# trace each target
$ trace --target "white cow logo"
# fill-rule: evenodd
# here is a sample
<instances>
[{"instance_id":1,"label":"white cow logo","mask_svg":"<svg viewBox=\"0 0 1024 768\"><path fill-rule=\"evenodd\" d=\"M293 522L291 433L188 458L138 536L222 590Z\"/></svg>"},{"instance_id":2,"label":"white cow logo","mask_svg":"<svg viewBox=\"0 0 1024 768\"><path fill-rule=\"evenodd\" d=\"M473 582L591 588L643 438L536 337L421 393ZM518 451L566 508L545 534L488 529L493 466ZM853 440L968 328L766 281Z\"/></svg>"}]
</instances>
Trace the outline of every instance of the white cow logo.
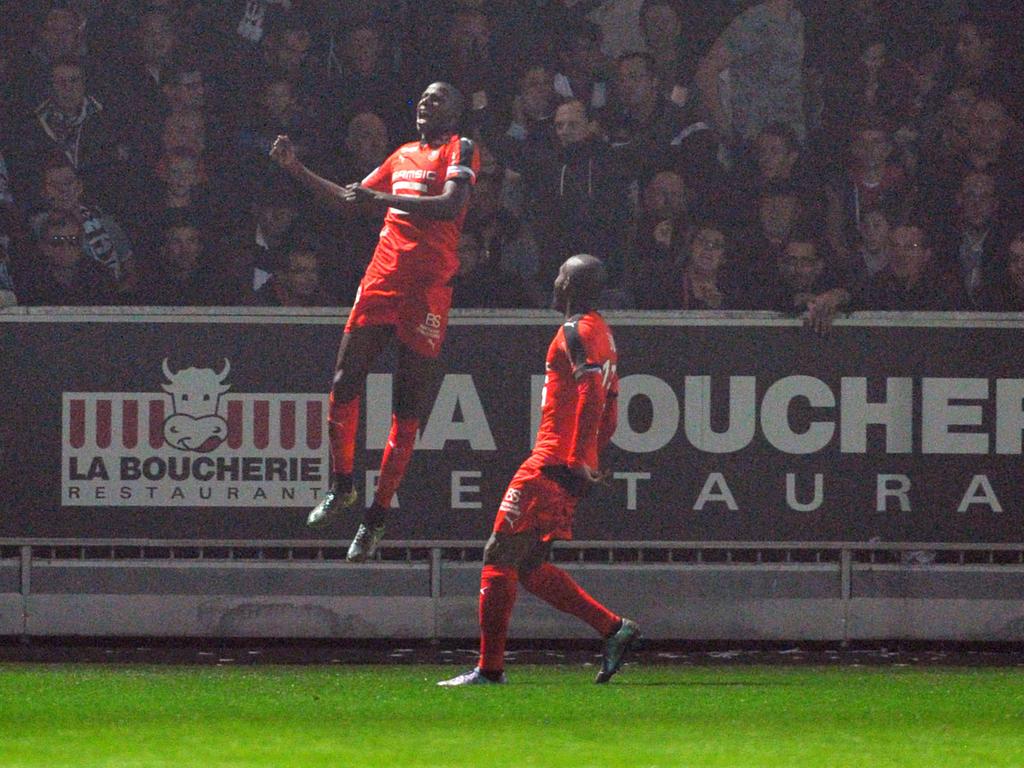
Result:
<instances>
[{"instance_id":1,"label":"white cow logo","mask_svg":"<svg viewBox=\"0 0 1024 768\"><path fill-rule=\"evenodd\" d=\"M168 381L161 386L171 396L173 413L164 421L163 428L164 437L168 444L180 450L205 453L213 450L227 438L228 422L218 414L220 398L232 385L223 383L230 370L230 361L224 358L221 372L209 368L199 369L192 367L173 372L165 357L162 366L164 375Z\"/></svg>"}]
</instances>

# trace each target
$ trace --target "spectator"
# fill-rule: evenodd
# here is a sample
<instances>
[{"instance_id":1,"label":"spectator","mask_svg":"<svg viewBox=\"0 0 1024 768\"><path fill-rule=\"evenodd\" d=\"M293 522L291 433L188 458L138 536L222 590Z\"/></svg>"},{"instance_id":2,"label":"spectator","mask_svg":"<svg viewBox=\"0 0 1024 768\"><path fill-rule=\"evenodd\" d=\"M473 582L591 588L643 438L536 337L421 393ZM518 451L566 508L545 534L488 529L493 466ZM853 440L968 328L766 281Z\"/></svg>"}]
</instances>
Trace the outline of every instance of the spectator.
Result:
<instances>
[{"instance_id":1,"label":"spectator","mask_svg":"<svg viewBox=\"0 0 1024 768\"><path fill-rule=\"evenodd\" d=\"M704 197L716 178L718 144L713 132L683 100L683 96L677 93L677 102L665 97L658 92L652 57L646 53L624 54L617 62L613 106L601 118L614 146L629 159L624 161L641 181L645 182L658 171L687 166L685 176L696 189L697 197Z\"/></svg>"},{"instance_id":2,"label":"spectator","mask_svg":"<svg viewBox=\"0 0 1024 768\"><path fill-rule=\"evenodd\" d=\"M962 288L969 307L975 309L982 309L989 284L996 279L996 265L1003 244L999 211L1001 201L997 198L996 179L991 174L972 172L964 177L956 199L957 218L947 226L939 245L939 258L946 260L952 271L959 274Z\"/></svg>"},{"instance_id":3,"label":"spectator","mask_svg":"<svg viewBox=\"0 0 1024 768\"><path fill-rule=\"evenodd\" d=\"M855 239L863 210L881 206L894 207L907 202L908 180L902 166L892 158L894 145L888 133L882 126L868 124L852 130L847 160L840 174L827 188L829 239L834 250L841 255L847 252Z\"/></svg>"},{"instance_id":4,"label":"spectator","mask_svg":"<svg viewBox=\"0 0 1024 768\"><path fill-rule=\"evenodd\" d=\"M714 116L717 127L726 139L749 142L766 126L774 122L784 122L791 126L802 142L806 134L804 110L804 17L793 0L765 0L745 10L731 22L698 66L697 79L708 113Z\"/></svg>"},{"instance_id":5,"label":"spectator","mask_svg":"<svg viewBox=\"0 0 1024 768\"><path fill-rule=\"evenodd\" d=\"M243 291L237 289L221 266L213 261L213 253L207 247L206 232L200 224L184 215L169 215L161 226L158 242L152 254L140 267L139 304L159 306L201 306L238 304Z\"/></svg>"},{"instance_id":6,"label":"spectator","mask_svg":"<svg viewBox=\"0 0 1024 768\"><path fill-rule=\"evenodd\" d=\"M686 259L682 266L680 283L673 286L677 292L675 304L670 307L688 310L716 310L735 309L742 305L742 299L736 295L736 287L732 285L729 276L735 266L728 263L732 252L726 229L715 222L701 222L694 227Z\"/></svg>"},{"instance_id":7,"label":"spectator","mask_svg":"<svg viewBox=\"0 0 1024 768\"><path fill-rule=\"evenodd\" d=\"M532 164L523 171L524 186L530 195L526 217L537 235L543 261L538 279L541 285L550 283L559 264L568 256L578 253L590 253L603 259L610 274L609 287L620 288L624 269L622 250L625 226L629 219L628 176L609 155L607 144L596 136L596 124L588 118L584 104L576 99L560 105L554 114L555 130L559 142L557 158L554 163L546 162L547 158L527 158Z\"/></svg>"},{"instance_id":8,"label":"spectator","mask_svg":"<svg viewBox=\"0 0 1024 768\"><path fill-rule=\"evenodd\" d=\"M890 258L889 238L893 216L885 207L871 207L862 211L858 228L858 237L847 260L848 282L852 291L856 292L876 275L888 267Z\"/></svg>"},{"instance_id":9,"label":"spectator","mask_svg":"<svg viewBox=\"0 0 1024 768\"><path fill-rule=\"evenodd\" d=\"M776 122L764 128L753 141L747 163L737 169L729 180L730 185L722 190L723 204L727 207L730 220L742 226L749 226L752 222L750 213L757 208L756 202L767 190L787 188L795 189L807 183L809 175L802 157L804 153L793 130L788 124Z\"/></svg>"},{"instance_id":10,"label":"spectator","mask_svg":"<svg viewBox=\"0 0 1024 768\"><path fill-rule=\"evenodd\" d=\"M464 232L460 239L457 251L460 263L453 293L452 306L456 308L519 308L531 305L531 297L517 274L504 268L500 257L486 249L481 238L471 232Z\"/></svg>"},{"instance_id":11,"label":"spectator","mask_svg":"<svg viewBox=\"0 0 1024 768\"><path fill-rule=\"evenodd\" d=\"M82 64L75 60L67 59L56 62L51 68L50 95L35 108L33 117L24 127L20 146L25 155L25 166L31 168L43 157L55 150L63 153L88 186L101 196L117 187L115 180L119 178L121 158L124 151L120 136L122 127L98 99L88 93Z\"/></svg>"},{"instance_id":12,"label":"spectator","mask_svg":"<svg viewBox=\"0 0 1024 768\"><path fill-rule=\"evenodd\" d=\"M674 4L668 0L647 0L641 9L640 20L646 51L650 54L658 92L662 97L671 98L676 85L692 82L695 62L685 49L685 43L682 33L682 22Z\"/></svg>"},{"instance_id":13,"label":"spectator","mask_svg":"<svg viewBox=\"0 0 1024 768\"><path fill-rule=\"evenodd\" d=\"M23 303L30 306L82 306L115 304L117 295L116 285L109 270L86 256L82 248L82 227L73 215L57 212L47 216L38 239L38 256L25 266L25 275L14 277L25 286Z\"/></svg>"},{"instance_id":14,"label":"spectator","mask_svg":"<svg viewBox=\"0 0 1024 768\"><path fill-rule=\"evenodd\" d=\"M81 60L88 55L85 32L85 20L79 12L67 5L53 4L42 16L38 26L30 32L34 37L27 54L16 60L15 71L21 76L16 79L16 99L23 108L30 109L39 103L39 95L48 91L53 66L58 62L70 58Z\"/></svg>"},{"instance_id":15,"label":"spectator","mask_svg":"<svg viewBox=\"0 0 1024 768\"><path fill-rule=\"evenodd\" d=\"M677 173L667 171L656 174L645 187L642 197L642 207L637 229L637 237L634 246L634 262L631 269L632 289L638 309L661 309L676 308L679 302L677 287L664 278L667 272L671 272L685 260L687 243L690 236L689 196L682 177Z\"/></svg>"},{"instance_id":16,"label":"spectator","mask_svg":"<svg viewBox=\"0 0 1024 768\"><path fill-rule=\"evenodd\" d=\"M0 308L15 306L19 303L12 273L13 252L14 242L11 209L0 206Z\"/></svg>"},{"instance_id":17,"label":"spectator","mask_svg":"<svg viewBox=\"0 0 1024 768\"><path fill-rule=\"evenodd\" d=\"M79 225L78 240L84 255L109 273L111 279L123 293L130 293L135 283L134 256L133 244L122 225L99 206L83 200L84 185L74 168L63 155L56 154L43 166L39 190L42 207L30 216L29 220L34 236L41 238L51 215L58 214L73 220Z\"/></svg>"},{"instance_id":18,"label":"spectator","mask_svg":"<svg viewBox=\"0 0 1024 768\"><path fill-rule=\"evenodd\" d=\"M755 300L761 309L770 309L786 314L798 314L809 313L809 318L816 330L823 331L827 329L837 311L849 304L851 296L837 271L831 265L824 252L824 245L808 229L791 233L776 263L776 273L774 279L763 284L760 298Z\"/></svg>"},{"instance_id":19,"label":"spectator","mask_svg":"<svg viewBox=\"0 0 1024 768\"><path fill-rule=\"evenodd\" d=\"M276 273L256 292L256 303L263 306L292 307L306 307L329 306L337 304L337 300L328 293L322 281L321 258L318 246L309 238L300 238L297 242L286 250L283 269Z\"/></svg>"},{"instance_id":20,"label":"spectator","mask_svg":"<svg viewBox=\"0 0 1024 768\"><path fill-rule=\"evenodd\" d=\"M179 32L169 11L161 8L149 7L140 15L133 39L133 49L122 66L122 70L118 75L123 112L132 116L133 120L150 125L162 118L164 111L164 96L162 88L167 81L168 69L179 41Z\"/></svg>"},{"instance_id":21,"label":"spectator","mask_svg":"<svg viewBox=\"0 0 1024 768\"><path fill-rule=\"evenodd\" d=\"M917 218L899 222L891 228L889 238L889 264L858 289L851 302L852 309L860 310L903 311L951 311L964 305L958 277L939 260L935 258L926 227Z\"/></svg>"},{"instance_id":22,"label":"spectator","mask_svg":"<svg viewBox=\"0 0 1024 768\"><path fill-rule=\"evenodd\" d=\"M502 274L509 274L515 285L518 304L512 306L530 307L545 306L549 297L537 280L540 256L536 241L530 228L524 225L521 218L504 205L503 187L505 179L504 170L486 145L477 144L481 163L463 230L473 234L484 257L475 259L474 266L485 269L494 269Z\"/></svg>"},{"instance_id":23,"label":"spectator","mask_svg":"<svg viewBox=\"0 0 1024 768\"><path fill-rule=\"evenodd\" d=\"M601 29L590 22L578 22L561 30L558 52L559 70L554 77L554 88L560 98L568 100L578 100L589 113L602 108L609 102L604 73L606 68L606 61L601 51Z\"/></svg>"},{"instance_id":24,"label":"spectator","mask_svg":"<svg viewBox=\"0 0 1024 768\"><path fill-rule=\"evenodd\" d=\"M1024 229L1018 229L1013 237L1009 239L1003 255L999 258L995 278L983 286L982 293L983 298L978 302L981 308L987 310L1005 312L1024 312Z\"/></svg>"}]
</instances>

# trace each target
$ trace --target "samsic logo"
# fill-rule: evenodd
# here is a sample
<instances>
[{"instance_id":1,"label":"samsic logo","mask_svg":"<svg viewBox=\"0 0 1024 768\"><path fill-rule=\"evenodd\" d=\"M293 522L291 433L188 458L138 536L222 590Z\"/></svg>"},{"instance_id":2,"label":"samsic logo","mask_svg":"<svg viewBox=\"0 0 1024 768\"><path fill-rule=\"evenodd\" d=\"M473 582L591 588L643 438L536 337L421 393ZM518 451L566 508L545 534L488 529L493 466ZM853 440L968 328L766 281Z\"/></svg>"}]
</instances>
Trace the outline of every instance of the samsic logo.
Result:
<instances>
[{"instance_id":1,"label":"samsic logo","mask_svg":"<svg viewBox=\"0 0 1024 768\"><path fill-rule=\"evenodd\" d=\"M321 394L262 394L233 392L229 379L232 364L225 358L217 368L186 367L174 371L166 358L159 368L162 378L150 393L64 393L62 424L62 504L66 506L242 506L306 507L316 502L327 477L326 396Z\"/></svg>"}]
</instances>

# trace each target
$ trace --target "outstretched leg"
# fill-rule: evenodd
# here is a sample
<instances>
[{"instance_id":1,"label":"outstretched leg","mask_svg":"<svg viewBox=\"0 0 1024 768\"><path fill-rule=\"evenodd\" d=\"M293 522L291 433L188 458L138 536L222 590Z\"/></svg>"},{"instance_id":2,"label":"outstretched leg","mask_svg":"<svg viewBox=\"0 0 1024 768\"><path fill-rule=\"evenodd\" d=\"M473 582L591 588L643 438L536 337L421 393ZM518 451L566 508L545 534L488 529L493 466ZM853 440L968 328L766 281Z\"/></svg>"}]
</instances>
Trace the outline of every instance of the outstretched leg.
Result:
<instances>
[{"instance_id":1,"label":"outstretched leg","mask_svg":"<svg viewBox=\"0 0 1024 768\"><path fill-rule=\"evenodd\" d=\"M331 462L331 484L323 499L312 511L306 522L311 526L321 526L330 522L355 503L356 497L352 479L356 436L359 419L360 392L370 368L394 334L393 327L381 325L356 327L344 333L339 348L329 400L328 431Z\"/></svg>"}]
</instances>

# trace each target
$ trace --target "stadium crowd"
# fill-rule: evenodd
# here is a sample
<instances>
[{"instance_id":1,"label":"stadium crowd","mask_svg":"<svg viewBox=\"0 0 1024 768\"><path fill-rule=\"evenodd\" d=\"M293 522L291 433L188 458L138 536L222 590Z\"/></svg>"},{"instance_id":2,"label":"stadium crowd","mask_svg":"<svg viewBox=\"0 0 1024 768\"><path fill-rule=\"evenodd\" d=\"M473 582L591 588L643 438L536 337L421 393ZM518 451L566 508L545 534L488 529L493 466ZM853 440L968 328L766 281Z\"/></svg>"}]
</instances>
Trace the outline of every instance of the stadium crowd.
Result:
<instances>
[{"instance_id":1,"label":"stadium crowd","mask_svg":"<svg viewBox=\"0 0 1024 768\"><path fill-rule=\"evenodd\" d=\"M455 3L400 0L0 0L0 305L348 306L374 249L381 223L380 208L352 205L329 209L297 188L267 156L275 136L288 133L305 165L342 184L362 179L402 142L415 139L414 100L430 81L454 83L467 98L462 132L476 140L482 160L459 250L454 307L547 307L553 277L567 256L584 251L603 258L611 274L604 307L646 309L762 309L809 316L824 325L838 312L860 310L1023 310L1024 306L1024 163L1021 30L1014 4L939 0L464 0Z\"/></svg>"}]
</instances>

